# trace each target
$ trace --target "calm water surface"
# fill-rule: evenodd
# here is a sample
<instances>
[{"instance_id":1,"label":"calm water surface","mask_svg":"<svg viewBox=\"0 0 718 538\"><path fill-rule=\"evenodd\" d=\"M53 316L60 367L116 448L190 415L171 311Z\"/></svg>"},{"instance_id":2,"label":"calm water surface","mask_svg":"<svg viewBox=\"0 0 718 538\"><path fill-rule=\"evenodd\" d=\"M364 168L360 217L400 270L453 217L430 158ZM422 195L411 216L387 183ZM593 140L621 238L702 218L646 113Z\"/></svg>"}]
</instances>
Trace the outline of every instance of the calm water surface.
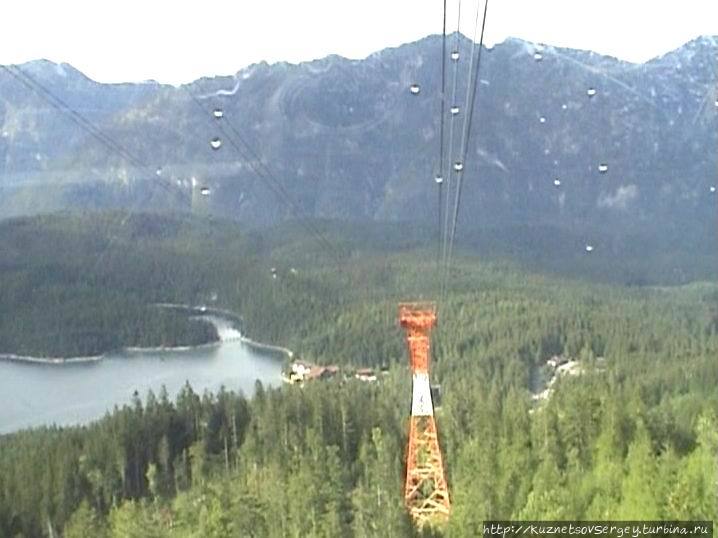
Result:
<instances>
[{"instance_id":1,"label":"calm water surface","mask_svg":"<svg viewBox=\"0 0 718 538\"><path fill-rule=\"evenodd\" d=\"M216 392L223 384L227 390L242 391L248 396L252 394L256 379L267 385L277 385L280 381L281 358L261 353L237 340L226 330L219 333L229 340L218 345L185 350L163 351L126 351L108 355L100 362L53 365L0 361L0 434L28 427L53 424L64 425L83 423L100 418L115 406L129 403L134 392L138 391L143 400L150 389L157 394L164 384L172 400L187 380L200 395L206 389Z\"/></svg>"}]
</instances>

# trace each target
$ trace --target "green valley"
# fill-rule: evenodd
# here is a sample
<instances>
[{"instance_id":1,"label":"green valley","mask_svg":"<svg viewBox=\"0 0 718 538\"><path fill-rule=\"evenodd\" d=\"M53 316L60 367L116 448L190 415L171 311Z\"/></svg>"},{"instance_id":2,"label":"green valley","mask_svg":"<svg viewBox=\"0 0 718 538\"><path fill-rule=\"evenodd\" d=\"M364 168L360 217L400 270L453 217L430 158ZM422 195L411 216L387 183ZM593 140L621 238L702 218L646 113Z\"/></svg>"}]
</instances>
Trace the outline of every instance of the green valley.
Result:
<instances>
[{"instance_id":1,"label":"green valley","mask_svg":"<svg viewBox=\"0 0 718 538\"><path fill-rule=\"evenodd\" d=\"M50 427L0 436L0 536L47 536L50 529L65 536L203 536L415 536L402 504L403 459L411 385L403 336L396 323L396 305L399 300L439 297L434 247L392 224L382 232L315 223L337 248L331 255L296 225L257 233L226 222L162 216L108 214L98 216L51 216L2 222L3 245L23 245L2 259L2 343L8 342L10 312L45 331L77 326L77 331L106 331L118 344L166 342L183 335L187 319L138 318L152 302L211 304L240 313L246 333L256 339L287 346L312 362L389 368L376 383L336 380L270 389L258 386L253 397L226 390L198 395L188 385L175 399L163 392L145 394L90 425L65 428ZM538 273L497 256L488 260L465 246L455 260L434 338L434 380L442 386L442 405L436 412L454 510L448 527L434 532L448 536L477 536L485 519L716 519L718 338L718 284L708 282L677 286L636 286L580 280L545 271ZM579 361L578 375L558 376L545 400L535 396L551 374L547 361L557 355ZM31 353L43 353L36 340L16 337ZM33 292L32 305L48 305L41 310L22 303ZM147 338L132 332L136 326L147 327Z\"/></svg>"}]
</instances>

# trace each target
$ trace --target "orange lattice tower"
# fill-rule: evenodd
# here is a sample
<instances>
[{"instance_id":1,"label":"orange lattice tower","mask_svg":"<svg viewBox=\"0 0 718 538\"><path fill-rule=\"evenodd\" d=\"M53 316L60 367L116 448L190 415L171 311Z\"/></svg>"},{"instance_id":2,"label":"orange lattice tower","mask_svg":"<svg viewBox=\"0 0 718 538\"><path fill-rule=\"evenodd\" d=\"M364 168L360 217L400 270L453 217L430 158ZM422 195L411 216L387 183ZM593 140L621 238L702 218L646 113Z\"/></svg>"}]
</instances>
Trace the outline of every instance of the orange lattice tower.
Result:
<instances>
[{"instance_id":1,"label":"orange lattice tower","mask_svg":"<svg viewBox=\"0 0 718 538\"><path fill-rule=\"evenodd\" d=\"M429 378L430 348L430 331L436 323L436 308L434 303L401 303L399 307L399 323L405 328L413 377L412 403L407 454L407 465L405 489L405 503L416 526L420 527L427 523L440 524L447 520L450 512L450 502L433 411Z\"/></svg>"}]
</instances>

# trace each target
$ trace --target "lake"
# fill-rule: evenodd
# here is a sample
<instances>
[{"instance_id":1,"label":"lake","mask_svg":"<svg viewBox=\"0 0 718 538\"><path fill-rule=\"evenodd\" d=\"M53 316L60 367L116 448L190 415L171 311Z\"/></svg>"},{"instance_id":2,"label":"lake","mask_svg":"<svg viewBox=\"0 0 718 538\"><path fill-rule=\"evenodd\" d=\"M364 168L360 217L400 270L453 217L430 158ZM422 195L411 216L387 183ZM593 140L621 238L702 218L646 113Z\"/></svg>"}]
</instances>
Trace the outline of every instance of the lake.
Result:
<instances>
[{"instance_id":1,"label":"lake","mask_svg":"<svg viewBox=\"0 0 718 538\"><path fill-rule=\"evenodd\" d=\"M221 320L216 320L222 342L217 345L181 350L134 350L107 354L101 361L59 364L39 364L0 360L0 433L6 433L29 427L54 424L65 425L84 423L100 418L115 406L129 403L134 392L138 391L143 401L151 388L157 395L164 384L172 400L187 380L199 395L206 389L216 392L223 384L227 390L242 391L248 396L253 395L255 381L260 380L266 387L279 385L282 357L254 349L235 337L240 334Z\"/></svg>"}]
</instances>

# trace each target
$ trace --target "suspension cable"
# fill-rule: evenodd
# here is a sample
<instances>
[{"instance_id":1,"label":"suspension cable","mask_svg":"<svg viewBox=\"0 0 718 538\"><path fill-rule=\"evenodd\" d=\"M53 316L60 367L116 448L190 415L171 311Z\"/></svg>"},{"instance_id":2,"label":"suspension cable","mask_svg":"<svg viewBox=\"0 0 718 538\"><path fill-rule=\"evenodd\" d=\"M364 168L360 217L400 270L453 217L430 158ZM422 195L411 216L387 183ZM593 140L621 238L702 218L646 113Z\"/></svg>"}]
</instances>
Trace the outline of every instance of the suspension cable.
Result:
<instances>
[{"instance_id":1,"label":"suspension cable","mask_svg":"<svg viewBox=\"0 0 718 538\"><path fill-rule=\"evenodd\" d=\"M16 80L32 91L55 109L64 114L72 121L112 152L119 155L121 159L128 162L138 168L149 168L149 165L134 155L126 148L103 131L87 118L71 106L19 66L9 66L1 65L0 67ZM159 178L158 182L151 183L161 187L168 193L188 199L181 190L176 188L171 182Z\"/></svg>"},{"instance_id":2,"label":"suspension cable","mask_svg":"<svg viewBox=\"0 0 718 538\"><path fill-rule=\"evenodd\" d=\"M460 159L456 164L455 169L457 180L451 228L449 232L449 237L444 276L444 285L442 289L442 296L449 277L453 253L463 182L463 175L466 170L466 160L471 134L471 129L473 121L478 81L482 52L488 6L488 0L485 0L477 60L475 69L473 69L473 59L476 45L476 35L480 10L477 3L476 21L474 28L474 35L472 40L471 63L467 88L466 105L468 112L464 119L464 127L462 137ZM473 78L471 75L473 70Z\"/></svg>"},{"instance_id":3,"label":"suspension cable","mask_svg":"<svg viewBox=\"0 0 718 538\"><path fill-rule=\"evenodd\" d=\"M440 131L439 154L436 180L438 184L438 205L437 216L438 220L437 233L437 273L441 268L442 234L442 189L443 181L442 170L444 159L444 136L445 114L445 102L446 43L447 0L443 0L443 7L442 37L441 58L441 83L440 106Z\"/></svg>"},{"instance_id":4,"label":"suspension cable","mask_svg":"<svg viewBox=\"0 0 718 538\"><path fill-rule=\"evenodd\" d=\"M441 262L443 268L446 263L449 223L449 215L451 192L451 188L453 184L451 170L451 161L453 153L455 125L456 115L452 113L449 134L449 144L448 151L446 155L446 164L445 173L442 171L443 176L446 183L446 191L443 215L443 221L441 225L441 241L442 245ZM451 102L453 107L456 102L457 89L458 85L458 70L460 59L460 33L461 11L461 0L458 3L456 28L454 46L451 53L452 60L454 64ZM443 297L444 278L442 274L439 275L440 285L440 297ZM444 167L444 161L440 166Z\"/></svg>"},{"instance_id":5,"label":"suspension cable","mask_svg":"<svg viewBox=\"0 0 718 538\"><path fill-rule=\"evenodd\" d=\"M186 86L182 86L183 89L202 112L202 116L219 129L223 136L240 156L275 195L288 206L299 224L315 239L319 246L327 252L339 265L346 254L337 247L315 226L308 219L301 207L294 201L289 193L247 141L231 122L226 114L222 116L222 121L216 126L210 112L202 104L197 97Z\"/></svg>"}]
</instances>

